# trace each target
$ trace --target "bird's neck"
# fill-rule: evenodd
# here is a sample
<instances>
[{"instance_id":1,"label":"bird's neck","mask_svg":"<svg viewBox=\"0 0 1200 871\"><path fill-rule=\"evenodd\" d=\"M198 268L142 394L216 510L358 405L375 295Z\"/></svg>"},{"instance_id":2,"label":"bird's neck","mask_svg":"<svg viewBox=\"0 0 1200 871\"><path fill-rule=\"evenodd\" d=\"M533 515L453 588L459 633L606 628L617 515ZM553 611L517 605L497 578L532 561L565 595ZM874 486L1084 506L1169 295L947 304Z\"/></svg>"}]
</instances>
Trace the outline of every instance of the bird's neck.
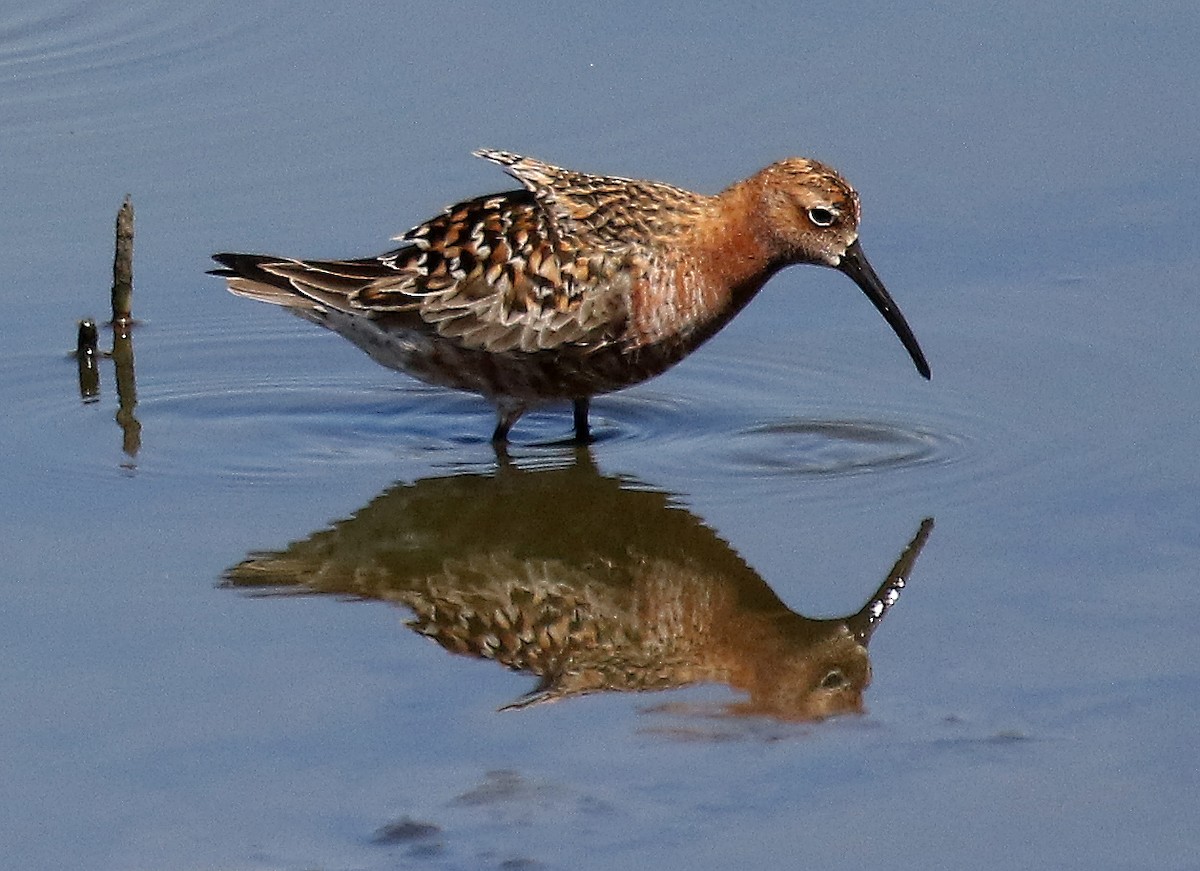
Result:
<instances>
[{"instance_id":1,"label":"bird's neck","mask_svg":"<svg viewBox=\"0 0 1200 871\"><path fill-rule=\"evenodd\" d=\"M713 199L714 207L694 226L691 258L696 291L703 299L702 309L714 323L710 331L715 332L742 309L787 261L774 250L774 239L764 219L761 186L755 176L728 189Z\"/></svg>"},{"instance_id":2,"label":"bird's neck","mask_svg":"<svg viewBox=\"0 0 1200 871\"><path fill-rule=\"evenodd\" d=\"M760 207L761 193L751 178L708 200L707 204L671 241L669 247L654 265L646 283L634 290L632 329L628 338L638 347L663 344L674 346L676 357L681 357L716 333L744 307L785 262L771 253L771 236L765 227Z\"/></svg>"}]
</instances>

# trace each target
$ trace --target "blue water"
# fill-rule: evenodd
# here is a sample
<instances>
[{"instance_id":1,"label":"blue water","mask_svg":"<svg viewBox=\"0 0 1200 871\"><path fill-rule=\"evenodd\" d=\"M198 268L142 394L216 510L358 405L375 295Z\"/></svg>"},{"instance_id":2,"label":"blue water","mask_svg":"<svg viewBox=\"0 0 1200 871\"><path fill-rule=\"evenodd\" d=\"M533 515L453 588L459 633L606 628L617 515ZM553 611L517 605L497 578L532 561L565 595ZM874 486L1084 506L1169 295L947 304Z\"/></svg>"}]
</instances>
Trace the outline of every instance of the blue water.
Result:
<instances>
[{"instance_id":1,"label":"blue water","mask_svg":"<svg viewBox=\"0 0 1200 871\"><path fill-rule=\"evenodd\" d=\"M493 5L120 4L60 2L0 12L0 256L6 269L1 440L7 461L0 496L0 853L13 868L157 869L767 867L845 863L874 868L1197 868L1199 677L1191 605L1200 553L1196 315L1200 112L1189 98L1200 78L1192 4L1016 5L984 10L863 4L802 11L785 2L732 7ZM507 148L584 170L658 179L711 192L789 153L836 164L863 195L863 245L930 357L933 381L919 379L896 339L845 276L811 268L788 269L719 337L663 378L595 402L590 482L622 505L654 504L638 531L667 552L681 523L695 536L671 558L688 567L731 565L804 618L837 618L863 605L927 516L936 524L899 599L872 638L863 713L812 722L731 714L741 697L719 681L656 693L602 692L518 711L497 711L537 686L536 677L447 651L406 627L403 603L356 595L258 596L222 584L230 568L364 517L384 493L472 490L507 524L507 479L486 439L494 419L481 401L424 387L379 367L331 333L225 293L205 272L211 251L234 249L329 257L369 254L449 202L506 187L506 177L468 153L478 146ZM99 397L83 403L70 350L79 317L106 317L114 215L126 192L135 203L136 404L121 412L113 360L99 359ZM535 487L576 462L565 408L522 419L509 468ZM522 531L541 560L577 560L606 535L605 523L530 502ZM397 508L394 542L452 567L482 553L487 531L455 527L452 501L440 526ZM365 571L390 540L370 527L368 541L337 564Z\"/></svg>"}]
</instances>

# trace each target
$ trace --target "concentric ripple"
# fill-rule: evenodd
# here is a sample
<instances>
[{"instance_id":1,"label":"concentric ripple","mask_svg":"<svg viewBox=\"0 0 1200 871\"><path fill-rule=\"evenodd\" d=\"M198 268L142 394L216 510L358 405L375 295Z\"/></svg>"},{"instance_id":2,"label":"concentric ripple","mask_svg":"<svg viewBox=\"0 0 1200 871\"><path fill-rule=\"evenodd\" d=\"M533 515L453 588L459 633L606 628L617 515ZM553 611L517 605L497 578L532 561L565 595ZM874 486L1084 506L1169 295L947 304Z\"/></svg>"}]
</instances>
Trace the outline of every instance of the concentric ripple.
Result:
<instances>
[{"instance_id":1,"label":"concentric ripple","mask_svg":"<svg viewBox=\"0 0 1200 871\"><path fill-rule=\"evenodd\" d=\"M9 410L31 444L48 428L68 429L79 440L58 456L44 458L44 467L71 479L120 472L218 482L221 488L293 483L298 488L354 469L389 480L494 468L496 457L489 442L494 413L480 397L429 387L375 365L343 341L297 319L240 314L232 307L229 315L186 325L148 324L136 333L138 451L130 456L120 424L112 360L102 360L99 402L81 404L71 361L39 362L22 376L33 389L22 407ZM816 487L872 475L874 488L907 489L919 475L923 486L970 495L981 480L997 481L1006 474L999 461L1017 441L1000 421L969 417L972 405L944 389L921 383L864 387L861 371L799 370L796 363L768 349L746 356L720 345L703 350L664 377L632 389L593 400L593 455L602 467L674 492L728 493L730 500L791 494L802 483L809 498L836 498L846 487ZM572 461L570 409L565 403L529 412L514 429L508 455L527 469Z\"/></svg>"},{"instance_id":2,"label":"concentric ripple","mask_svg":"<svg viewBox=\"0 0 1200 871\"><path fill-rule=\"evenodd\" d=\"M866 420L798 420L751 427L739 433L730 452L732 465L740 465L749 473L765 471L775 474L803 476L852 475L948 461L955 453L960 439L931 431Z\"/></svg>"},{"instance_id":3,"label":"concentric ripple","mask_svg":"<svg viewBox=\"0 0 1200 871\"><path fill-rule=\"evenodd\" d=\"M681 482L679 489L728 492L731 502L744 498L749 490L768 497L794 491L799 484L845 483L867 475L877 480L872 487L909 487L915 476L958 499L977 494L976 481L1001 479L1009 468L1003 460L1019 442L1005 421L977 417L978 407L940 385L933 387L915 378L911 386L901 379L865 387L860 370L811 369L768 350L742 356L721 346L706 348L664 377L629 392L597 400L593 412L602 451L608 449L643 475ZM844 487L821 491L808 486L806 492L844 493ZM1038 460L1029 457L1024 468Z\"/></svg>"}]
</instances>

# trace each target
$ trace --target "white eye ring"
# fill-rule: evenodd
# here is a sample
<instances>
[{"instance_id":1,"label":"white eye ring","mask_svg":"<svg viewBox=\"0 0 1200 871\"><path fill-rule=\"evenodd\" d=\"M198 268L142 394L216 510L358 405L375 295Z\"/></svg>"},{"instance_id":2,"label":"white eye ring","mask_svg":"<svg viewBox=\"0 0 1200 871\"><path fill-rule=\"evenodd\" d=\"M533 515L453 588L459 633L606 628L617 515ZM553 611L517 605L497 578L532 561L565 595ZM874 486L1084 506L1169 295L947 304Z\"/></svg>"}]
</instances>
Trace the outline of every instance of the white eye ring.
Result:
<instances>
[{"instance_id":1,"label":"white eye ring","mask_svg":"<svg viewBox=\"0 0 1200 871\"><path fill-rule=\"evenodd\" d=\"M807 217L815 226L823 228L832 226L836 221L839 215L838 211L832 208L819 206L811 208L807 211Z\"/></svg>"}]
</instances>

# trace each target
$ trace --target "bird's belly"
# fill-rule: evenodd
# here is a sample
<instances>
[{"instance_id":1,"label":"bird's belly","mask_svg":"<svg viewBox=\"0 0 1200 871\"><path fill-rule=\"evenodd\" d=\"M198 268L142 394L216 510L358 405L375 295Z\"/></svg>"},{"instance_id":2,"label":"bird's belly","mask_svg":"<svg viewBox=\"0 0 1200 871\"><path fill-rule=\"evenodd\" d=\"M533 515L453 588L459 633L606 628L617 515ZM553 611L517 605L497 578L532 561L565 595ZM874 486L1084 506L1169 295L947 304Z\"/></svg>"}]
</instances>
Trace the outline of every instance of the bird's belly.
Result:
<instances>
[{"instance_id":1,"label":"bird's belly","mask_svg":"<svg viewBox=\"0 0 1200 871\"><path fill-rule=\"evenodd\" d=\"M531 404L584 397L623 389L660 374L684 357L691 348L680 342L662 342L634 349L614 342L597 347L571 344L534 352L513 351L493 352L465 347L457 341L432 332L389 325L386 329L371 320L330 310L324 317L324 324L356 345L383 366L401 371L426 383L469 391L494 399L507 397Z\"/></svg>"}]
</instances>

